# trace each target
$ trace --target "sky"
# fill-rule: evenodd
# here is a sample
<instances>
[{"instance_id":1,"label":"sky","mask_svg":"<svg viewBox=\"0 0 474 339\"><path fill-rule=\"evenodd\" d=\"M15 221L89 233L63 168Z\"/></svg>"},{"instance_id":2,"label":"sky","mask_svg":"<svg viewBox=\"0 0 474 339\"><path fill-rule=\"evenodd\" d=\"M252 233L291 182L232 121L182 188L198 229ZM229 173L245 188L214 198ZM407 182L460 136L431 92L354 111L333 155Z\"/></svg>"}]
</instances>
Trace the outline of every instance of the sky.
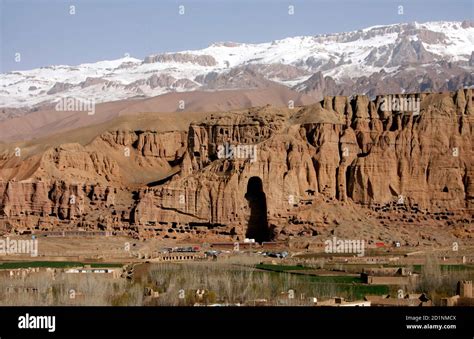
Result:
<instances>
[{"instance_id":1,"label":"sky","mask_svg":"<svg viewBox=\"0 0 474 339\"><path fill-rule=\"evenodd\" d=\"M312 35L351 31L373 26L403 22L450 21L474 20L473 0L255 0L54 0L0 0L0 73L61 64L72 65L120 58L126 55L141 59L152 54L204 48L215 42L230 41L251 43L266 42L293 36ZM294 14L289 16L289 6L294 6ZM184 6L184 15L179 15L180 6ZM399 5L403 6L403 15L399 14ZM70 6L74 6L74 15Z\"/></svg>"}]
</instances>

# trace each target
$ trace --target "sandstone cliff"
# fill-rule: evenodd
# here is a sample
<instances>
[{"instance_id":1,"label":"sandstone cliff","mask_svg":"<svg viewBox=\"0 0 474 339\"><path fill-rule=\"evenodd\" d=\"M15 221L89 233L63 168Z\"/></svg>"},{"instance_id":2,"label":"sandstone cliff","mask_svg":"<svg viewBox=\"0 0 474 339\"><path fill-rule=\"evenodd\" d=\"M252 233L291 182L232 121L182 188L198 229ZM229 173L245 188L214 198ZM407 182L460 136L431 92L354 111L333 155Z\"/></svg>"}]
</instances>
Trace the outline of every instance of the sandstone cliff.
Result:
<instances>
[{"instance_id":1,"label":"sandstone cliff","mask_svg":"<svg viewBox=\"0 0 474 339\"><path fill-rule=\"evenodd\" d=\"M367 96L343 97L327 97L315 105L285 109L268 107L212 114L190 124L187 130L179 129L162 131L143 126L139 129L111 129L103 131L89 144L63 144L56 146L29 147L21 157L14 154L15 144L0 148L0 205L5 229L30 230L65 228L103 229L128 232L142 237L155 236L182 239L239 239L255 237L265 240L299 237L313 239L330 234L340 234L369 240L402 241L413 244L425 241L448 243L454 239L472 241L474 202L473 141L474 111L471 88L452 93L395 95L389 98L380 96L371 101ZM419 103L419 109L411 107L385 107L392 100L396 102Z\"/></svg>"}]
</instances>

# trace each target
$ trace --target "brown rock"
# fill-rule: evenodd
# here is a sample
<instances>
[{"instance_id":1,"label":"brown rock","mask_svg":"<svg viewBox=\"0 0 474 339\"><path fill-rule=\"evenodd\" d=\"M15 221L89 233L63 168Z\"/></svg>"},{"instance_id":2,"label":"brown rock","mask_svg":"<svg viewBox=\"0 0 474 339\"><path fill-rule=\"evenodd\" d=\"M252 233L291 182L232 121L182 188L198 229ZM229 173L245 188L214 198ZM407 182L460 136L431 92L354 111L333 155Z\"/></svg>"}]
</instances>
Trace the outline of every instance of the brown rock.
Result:
<instances>
[{"instance_id":1,"label":"brown rock","mask_svg":"<svg viewBox=\"0 0 474 339\"><path fill-rule=\"evenodd\" d=\"M415 227L421 224L420 212L430 212L424 216L431 225L445 225L439 213L454 213L448 218L451 226L471 216L474 208L472 90L463 90L455 93L427 94L421 95L405 94L396 96L399 100L420 99L420 115L402 111L380 111L381 98L370 101L367 96L345 97L326 97L320 104L292 109L265 107L210 115L189 125L188 130L165 131L120 129L104 132L87 145L68 144L38 152L39 146L25 158L17 159L6 151L0 152L0 206L6 220L18 229L26 229L36 222L46 227L90 227L126 230L133 234L181 239L242 239L250 236L261 240L322 237L338 231L369 239L391 239L405 223ZM379 220L400 209L411 216L392 218L389 224ZM124 156L124 148L129 148L130 156ZM406 242L414 242L405 231Z\"/></svg>"}]
</instances>

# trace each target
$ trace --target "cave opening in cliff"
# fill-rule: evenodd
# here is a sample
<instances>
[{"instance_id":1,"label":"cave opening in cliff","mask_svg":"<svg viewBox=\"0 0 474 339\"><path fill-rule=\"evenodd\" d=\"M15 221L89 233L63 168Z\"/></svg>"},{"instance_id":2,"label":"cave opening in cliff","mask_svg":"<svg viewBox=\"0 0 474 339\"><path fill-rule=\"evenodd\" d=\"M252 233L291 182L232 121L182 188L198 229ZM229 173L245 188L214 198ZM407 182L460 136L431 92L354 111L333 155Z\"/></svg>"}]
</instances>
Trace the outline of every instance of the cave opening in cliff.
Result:
<instances>
[{"instance_id":1,"label":"cave opening in cliff","mask_svg":"<svg viewBox=\"0 0 474 339\"><path fill-rule=\"evenodd\" d=\"M246 238L253 239L257 242L261 243L265 241L270 241L271 239L270 231L268 225L266 196L263 189L263 184L260 177L251 177L248 182L247 189L245 196L249 204L250 214L246 234Z\"/></svg>"}]
</instances>

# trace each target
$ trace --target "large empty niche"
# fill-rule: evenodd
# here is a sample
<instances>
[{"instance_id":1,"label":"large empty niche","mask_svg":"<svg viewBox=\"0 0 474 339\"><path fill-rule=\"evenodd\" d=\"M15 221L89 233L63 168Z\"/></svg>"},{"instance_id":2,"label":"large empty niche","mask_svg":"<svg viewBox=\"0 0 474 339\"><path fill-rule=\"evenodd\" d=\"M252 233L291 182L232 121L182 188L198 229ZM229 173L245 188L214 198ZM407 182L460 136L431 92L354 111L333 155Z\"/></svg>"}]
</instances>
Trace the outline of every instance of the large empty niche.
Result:
<instances>
[{"instance_id":1,"label":"large empty niche","mask_svg":"<svg viewBox=\"0 0 474 339\"><path fill-rule=\"evenodd\" d=\"M263 184L261 178L257 177L251 177L248 182L247 189L245 196L249 204L250 214L246 234L246 238L253 239L257 242L270 241L271 239L267 217L267 207L266 196L263 190Z\"/></svg>"}]
</instances>

